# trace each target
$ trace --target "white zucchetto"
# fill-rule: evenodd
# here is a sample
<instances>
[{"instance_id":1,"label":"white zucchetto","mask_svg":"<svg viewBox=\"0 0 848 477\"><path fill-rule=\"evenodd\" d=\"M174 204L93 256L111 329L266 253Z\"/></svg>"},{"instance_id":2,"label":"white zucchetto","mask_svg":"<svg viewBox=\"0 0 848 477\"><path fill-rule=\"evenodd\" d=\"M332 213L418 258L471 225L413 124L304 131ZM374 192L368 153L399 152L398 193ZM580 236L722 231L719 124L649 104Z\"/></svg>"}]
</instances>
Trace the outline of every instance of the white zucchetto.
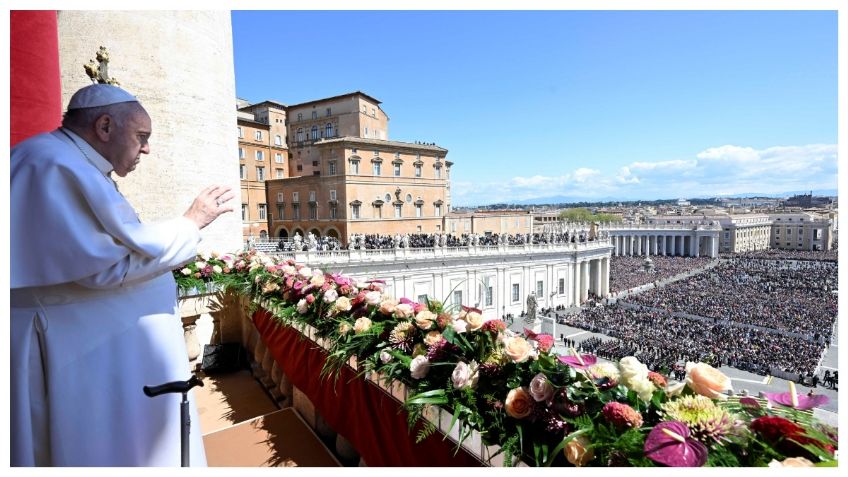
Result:
<instances>
[{"instance_id":1,"label":"white zucchetto","mask_svg":"<svg viewBox=\"0 0 848 477\"><path fill-rule=\"evenodd\" d=\"M69 110L98 107L127 102L138 102L137 98L126 91L119 87L107 84L93 84L82 88L75 93L71 98L68 104L67 110Z\"/></svg>"}]
</instances>

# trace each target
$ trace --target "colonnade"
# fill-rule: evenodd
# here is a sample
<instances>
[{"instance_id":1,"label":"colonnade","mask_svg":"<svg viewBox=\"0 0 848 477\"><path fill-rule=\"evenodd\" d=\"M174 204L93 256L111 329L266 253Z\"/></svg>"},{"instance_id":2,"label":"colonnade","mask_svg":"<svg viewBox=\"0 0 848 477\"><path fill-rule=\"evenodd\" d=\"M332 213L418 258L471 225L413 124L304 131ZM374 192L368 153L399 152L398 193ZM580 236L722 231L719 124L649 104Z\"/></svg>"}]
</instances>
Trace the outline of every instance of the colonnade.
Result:
<instances>
[{"instance_id":1,"label":"colonnade","mask_svg":"<svg viewBox=\"0 0 848 477\"><path fill-rule=\"evenodd\" d=\"M610 238L614 249L612 253L616 256L648 256L652 255L675 256L688 256L692 257L707 256L714 258L718 256L719 240L718 234L700 234L691 232L685 233L670 233L666 231L651 233L619 233L610 230Z\"/></svg>"},{"instance_id":2,"label":"colonnade","mask_svg":"<svg viewBox=\"0 0 848 477\"><path fill-rule=\"evenodd\" d=\"M572 304L577 305L587 300L590 293L599 297L604 297L609 293L610 257L605 257L601 258L588 259L575 262L574 274L572 282L575 300Z\"/></svg>"}]
</instances>

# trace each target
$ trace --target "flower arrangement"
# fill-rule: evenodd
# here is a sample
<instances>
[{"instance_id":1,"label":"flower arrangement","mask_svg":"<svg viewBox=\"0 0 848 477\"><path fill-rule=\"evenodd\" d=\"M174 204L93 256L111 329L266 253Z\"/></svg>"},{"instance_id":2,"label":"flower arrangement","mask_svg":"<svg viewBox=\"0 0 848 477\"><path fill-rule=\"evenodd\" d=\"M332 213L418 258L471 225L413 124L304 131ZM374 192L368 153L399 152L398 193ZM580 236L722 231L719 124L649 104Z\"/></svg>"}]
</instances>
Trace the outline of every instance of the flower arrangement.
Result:
<instances>
[{"instance_id":1,"label":"flower arrangement","mask_svg":"<svg viewBox=\"0 0 848 477\"><path fill-rule=\"evenodd\" d=\"M705 363L688 363L685 383L675 383L629 356L614 364L573 350L563 357L553 354L553 336L526 331L522 335L509 330L503 320L485 320L479 310L467 307L450 307L433 300L425 304L386 295L382 281L361 282L299 264L290 259L280 261L253 251L239 254L199 256L197 260L173 273L181 289L210 281L262 304L282 324L296 326L307 324L315 328L318 337L332 344L321 375L332 376L355 356L359 374L375 373L385 381L402 381L410 390L405 405L419 440L436 431L433 423L423 418L431 406L440 406L453 414L461 442L475 429L486 444L499 444L508 466L518 459L535 466L819 466L836 465L837 430L814 420L809 409L824 402L797 397L793 386L788 396L774 394L767 401L750 398L728 399L729 378Z\"/></svg>"}]
</instances>

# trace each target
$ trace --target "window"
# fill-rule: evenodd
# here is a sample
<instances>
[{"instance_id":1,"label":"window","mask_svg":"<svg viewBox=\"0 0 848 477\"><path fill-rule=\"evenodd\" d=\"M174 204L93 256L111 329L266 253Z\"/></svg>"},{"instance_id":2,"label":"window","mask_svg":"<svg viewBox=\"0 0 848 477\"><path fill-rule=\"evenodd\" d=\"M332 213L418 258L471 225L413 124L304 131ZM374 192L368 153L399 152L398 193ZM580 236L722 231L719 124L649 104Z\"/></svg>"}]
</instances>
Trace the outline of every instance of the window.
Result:
<instances>
[{"instance_id":1,"label":"window","mask_svg":"<svg viewBox=\"0 0 848 477\"><path fill-rule=\"evenodd\" d=\"M364 136L367 137L368 137L368 129L366 126L364 129Z\"/></svg>"},{"instance_id":2,"label":"window","mask_svg":"<svg viewBox=\"0 0 848 477\"><path fill-rule=\"evenodd\" d=\"M331 116L332 112L331 113L331 108L326 108L326 116Z\"/></svg>"},{"instance_id":3,"label":"window","mask_svg":"<svg viewBox=\"0 0 848 477\"><path fill-rule=\"evenodd\" d=\"M277 195L277 202L280 203L284 202L284 196L283 192L278 192Z\"/></svg>"},{"instance_id":4,"label":"window","mask_svg":"<svg viewBox=\"0 0 848 477\"><path fill-rule=\"evenodd\" d=\"M394 177L399 177L401 174L401 165L396 163L393 166Z\"/></svg>"},{"instance_id":5,"label":"window","mask_svg":"<svg viewBox=\"0 0 848 477\"><path fill-rule=\"evenodd\" d=\"M380 176L381 174L381 163L379 162L374 162L373 165L373 175L376 176Z\"/></svg>"},{"instance_id":6,"label":"window","mask_svg":"<svg viewBox=\"0 0 848 477\"><path fill-rule=\"evenodd\" d=\"M283 163L282 162L282 154L280 153L276 153L275 156L275 162L279 164Z\"/></svg>"},{"instance_id":7,"label":"window","mask_svg":"<svg viewBox=\"0 0 848 477\"><path fill-rule=\"evenodd\" d=\"M375 108L372 108L372 116L375 117L376 117L376 113Z\"/></svg>"},{"instance_id":8,"label":"window","mask_svg":"<svg viewBox=\"0 0 848 477\"><path fill-rule=\"evenodd\" d=\"M284 170L280 168L276 168L275 171L275 178L278 179L283 179L284 177Z\"/></svg>"},{"instance_id":9,"label":"window","mask_svg":"<svg viewBox=\"0 0 848 477\"><path fill-rule=\"evenodd\" d=\"M441 179L441 167L436 167L435 169L435 173L436 179Z\"/></svg>"},{"instance_id":10,"label":"window","mask_svg":"<svg viewBox=\"0 0 848 477\"><path fill-rule=\"evenodd\" d=\"M247 179L246 170L246 165L242 164L240 164L240 179L245 180Z\"/></svg>"},{"instance_id":11,"label":"window","mask_svg":"<svg viewBox=\"0 0 848 477\"><path fill-rule=\"evenodd\" d=\"M415 166L415 177L419 177L419 179L422 175L422 169L421 165L417 164Z\"/></svg>"},{"instance_id":12,"label":"window","mask_svg":"<svg viewBox=\"0 0 848 477\"><path fill-rule=\"evenodd\" d=\"M328 164L328 174L331 175L336 175L336 162L334 161L330 161Z\"/></svg>"},{"instance_id":13,"label":"window","mask_svg":"<svg viewBox=\"0 0 848 477\"><path fill-rule=\"evenodd\" d=\"M318 167L319 165L319 161L312 161L312 166L314 167Z\"/></svg>"},{"instance_id":14,"label":"window","mask_svg":"<svg viewBox=\"0 0 848 477\"><path fill-rule=\"evenodd\" d=\"M241 127L237 127L238 137L238 138L242 138L244 137L243 133L243 129Z\"/></svg>"},{"instance_id":15,"label":"window","mask_svg":"<svg viewBox=\"0 0 848 477\"><path fill-rule=\"evenodd\" d=\"M264 151L256 151L255 153L255 157L257 161L263 161L264 159Z\"/></svg>"},{"instance_id":16,"label":"window","mask_svg":"<svg viewBox=\"0 0 848 477\"><path fill-rule=\"evenodd\" d=\"M327 123L325 127L325 137L332 137L333 135L333 129L332 124L328 123Z\"/></svg>"},{"instance_id":17,"label":"window","mask_svg":"<svg viewBox=\"0 0 848 477\"><path fill-rule=\"evenodd\" d=\"M295 203L299 202L299 192L295 191L296 192L292 192L292 202Z\"/></svg>"},{"instance_id":18,"label":"window","mask_svg":"<svg viewBox=\"0 0 848 477\"><path fill-rule=\"evenodd\" d=\"M428 295L426 294L422 294L424 295L418 295L417 299L417 303L426 305L428 301Z\"/></svg>"},{"instance_id":19,"label":"window","mask_svg":"<svg viewBox=\"0 0 848 477\"><path fill-rule=\"evenodd\" d=\"M462 290L454 290L453 295L453 303L459 305L463 304L462 297Z\"/></svg>"},{"instance_id":20,"label":"window","mask_svg":"<svg viewBox=\"0 0 848 477\"><path fill-rule=\"evenodd\" d=\"M313 110L312 113L312 119L317 119L318 114L317 111Z\"/></svg>"},{"instance_id":21,"label":"window","mask_svg":"<svg viewBox=\"0 0 848 477\"><path fill-rule=\"evenodd\" d=\"M318 138L318 128L317 126L313 126L311 129L311 139L313 140L317 140Z\"/></svg>"},{"instance_id":22,"label":"window","mask_svg":"<svg viewBox=\"0 0 848 477\"><path fill-rule=\"evenodd\" d=\"M280 204L278 204L277 207L277 214L278 220L284 220L284 205Z\"/></svg>"},{"instance_id":23,"label":"window","mask_svg":"<svg viewBox=\"0 0 848 477\"><path fill-rule=\"evenodd\" d=\"M350 161L351 166L350 171L351 169L351 174L358 175L359 173L359 161L353 160L355 161Z\"/></svg>"},{"instance_id":24,"label":"window","mask_svg":"<svg viewBox=\"0 0 848 477\"><path fill-rule=\"evenodd\" d=\"M335 205L331 205L330 208L330 219L335 220L337 217L337 206Z\"/></svg>"},{"instance_id":25,"label":"window","mask_svg":"<svg viewBox=\"0 0 848 477\"><path fill-rule=\"evenodd\" d=\"M249 218L248 208L248 204L244 204L243 202L242 207L242 219L243 221L247 221Z\"/></svg>"},{"instance_id":26,"label":"window","mask_svg":"<svg viewBox=\"0 0 848 477\"><path fill-rule=\"evenodd\" d=\"M317 218L317 204L312 203L310 204L309 205L309 219L312 220L316 220Z\"/></svg>"},{"instance_id":27,"label":"window","mask_svg":"<svg viewBox=\"0 0 848 477\"><path fill-rule=\"evenodd\" d=\"M299 220L300 218L300 205L296 203L292 203L293 219L295 220Z\"/></svg>"},{"instance_id":28,"label":"window","mask_svg":"<svg viewBox=\"0 0 848 477\"><path fill-rule=\"evenodd\" d=\"M398 204L397 203L394 207L394 214L395 218L401 218L402 216L402 205Z\"/></svg>"},{"instance_id":29,"label":"window","mask_svg":"<svg viewBox=\"0 0 848 477\"><path fill-rule=\"evenodd\" d=\"M352 148L352 154L356 154L357 153L357 149L356 148Z\"/></svg>"},{"instance_id":30,"label":"window","mask_svg":"<svg viewBox=\"0 0 848 477\"><path fill-rule=\"evenodd\" d=\"M422 205L418 204L416 204L415 209L416 213L416 217L418 218L422 217Z\"/></svg>"},{"instance_id":31,"label":"window","mask_svg":"<svg viewBox=\"0 0 848 477\"><path fill-rule=\"evenodd\" d=\"M298 113L297 118L298 121L302 121L302 113Z\"/></svg>"},{"instance_id":32,"label":"window","mask_svg":"<svg viewBox=\"0 0 848 477\"><path fill-rule=\"evenodd\" d=\"M275 138L275 145L280 146L282 145L282 139L280 135L276 135Z\"/></svg>"},{"instance_id":33,"label":"window","mask_svg":"<svg viewBox=\"0 0 848 477\"><path fill-rule=\"evenodd\" d=\"M316 192L314 191L309 191L309 201L311 202L315 202L316 200Z\"/></svg>"},{"instance_id":34,"label":"window","mask_svg":"<svg viewBox=\"0 0 848 477\"><path fill-rule=\"evenodd\" d=\"M435 208L435 216L439 217L440 216L442 215L441 210L441 205L436 205Z\"/></svg>"},{"instance_id":35,"label":"window","mask_svg":"<svg viewBox=\"0 0 848 477\"><path fill-rule=\"evenodd\" d=\"M405 199L406 203L410 203L412 202L412 198L411 194L407 194Z\"/></svg>"},{"instance_id":36,"label":"window","mask_svg":"<svg viewBox=\"0 0 848 477\"><path fill-rule=\"evenodd\" d=\"M262 132L261 130L257 130L256 132L255 130L255 140L261 141L262 139Z\"/></svg>"},{"instance_id":37,"label":"window","mask_svg":"<svg viewBox=\"0 0 848 477\"><path fill-rule=\"evenodd\" d=\"M565 292L565 279L563 278L559 278L558 283L558 293L562 296Z\"/></svg>"},{"instance_id":38,"label":"window","mask_svg":"<svg viewBox=\"0 0 848 477\"><path fill-rule=\"evenodd\" d=\"M267 218L266 213L267 215L267 208L266 204L258 204L258 208L259 218L261 220L266 220Z\"/></svg>"},{"instance_id":39,"label":"window","mask_svg":"<svg viewBox=\"0 0 848 477\"><path fill-rule=\"evenodd\" d=\"M514 303L519 302L519 284L512 284L512 302Z\"/></svg>"},{"instance_id":40,"label":"window","mask_svg":"<svg viewBox=\"0 0 848 477\"><path fill-rule=\"evenodd\" d=\"M359 219L360 217L360 205L358 204L355 204L351 205L351 217L354 219Z\"/></svg>"},{"instance_id":41,"label":"window","mask_svg":"<svg viewBox=\"0 0 848 477\"><path fill-rule=\"evenodd\" d=\"M493 305L493 287L488 285L485 289L485 306L489 306L489 307Z\"/></svg>"},{"instance_id":42,"label":"window","mask_svg":"<svg viewBox=\"0 0 848 477\"><path fill-rule=\"evenodd\" d=\"M257 181L263 181L265 180L265 176L264 172L265 168L260 166L256 168Z\"/></svg>"},{"instance_id":43,"label":"window","mask_svg":"<svg viewBox=\"0 0 848 477\"><path fill-rule=\"evenodd\" d=\"M382 207L378 205L377 204L374 208L374 218L382 219Z\"/></svg>"},{"instance_id":44,"label":"window","mask_svg":"<svg viewBox=\"0 0 848 477\"><path fill-rule=\"evenodd\" d=\"M337 199L337 195L336 190L330 190L329 192L329 196L331 201L336 201Z\"/></svg>"},{"instance_id":45,"label":"window","mask_svg":"<svg viewBox=\"0 0 848 477\"><path fill-rule=\"evenodd\" d=\"M296 134L296 138L297 142L302 142L304 139L304 133L302 128L298 128Z\"/></svg>"},{"instance_id":46,"label":"window","mask_svg":"<svg viewBox=\"0 0 848 477\"><path fill-rule=\"evenodd\" d=\"M239 148L239 158L241 159L245 159L246 155L244 148Z\"/></svg>"},{"instance_id":47,"label":"window","mask_svg":"<svg viewBox=\"0 0 848 477\"><path fill-rule=\"evenodd\" d=\"M537 281L536 284L536 293L537 297L541 299L544 295L544 282L542 281Z\"/></svg>"}]
</instances>

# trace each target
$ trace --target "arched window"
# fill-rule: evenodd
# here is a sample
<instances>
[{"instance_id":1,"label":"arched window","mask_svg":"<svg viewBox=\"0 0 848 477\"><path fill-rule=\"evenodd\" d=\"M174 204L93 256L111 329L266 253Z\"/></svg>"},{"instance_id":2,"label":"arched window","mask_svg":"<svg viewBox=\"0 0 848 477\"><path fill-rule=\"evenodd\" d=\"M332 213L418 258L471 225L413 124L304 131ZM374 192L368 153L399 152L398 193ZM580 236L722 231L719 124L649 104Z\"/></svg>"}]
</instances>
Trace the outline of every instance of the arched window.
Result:
<instances>
[{"instance_id":1,"label":"arched window","mask_svg":"<svg viewBox=\"0 0 848 477\"><path fill-rule=\"evenodd\" d=\"M296 133L297 139L298 142L302 142L304 139L304 133L302 128L298 128Z\"/></svg>"},{"instance_id":2,"label":"arched window","mask_svg":"<svg viewBox=\"0 0 848 477\"><path fill-rule=\"evenodd\" d=\"M332 137L333 135L333 128L331 123L327 123L325 127L325 137Z\"/></svg>"},{"instance_id":3,"label":"arched window","mask_svg":"<svg viewBox=\"0 0 848 477\"><path fill-rule=\"evenodd\" d=\"M317 140L318 138L318 127L316 126L312 126L311 131L311 139L313 140Z\"/></svg>"}]
</instances>

